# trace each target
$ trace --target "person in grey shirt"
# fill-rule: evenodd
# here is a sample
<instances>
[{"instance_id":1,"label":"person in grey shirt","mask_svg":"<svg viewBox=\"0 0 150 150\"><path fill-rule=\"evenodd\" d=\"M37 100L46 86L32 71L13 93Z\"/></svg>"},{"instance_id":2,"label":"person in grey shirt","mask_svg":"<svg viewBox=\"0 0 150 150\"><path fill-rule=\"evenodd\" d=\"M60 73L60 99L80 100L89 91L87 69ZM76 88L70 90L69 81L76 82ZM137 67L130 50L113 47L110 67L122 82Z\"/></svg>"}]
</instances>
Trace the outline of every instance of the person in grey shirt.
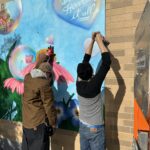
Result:
<instances>
[{"instance_id":1,"label":"person in grey shirt","mask_svg":"<svg viewBox=\"0 0 150 150\"><path fill-rule=\"evenodd\" d=\"M92 40L89 46L86 50L82 63L79 63L77 69L77 78L76 85L78 97L80 103L79 106L80 112L79 116L80 122L80 126L79 130L80 134L80 144L81 150L104 150L105 148L105 138L104 129L103 108L103 102L101 98L101 86L106 76L106 75L110 68L111 61L109 52L107 47L108 43L105 39L100 33L101 32L94 32L92 35ZM95 41L96 41L100 49L102 57L102 62L96 74L94 76L93 73L93 69L89 62L91 57L93 46Z\"/></svg>"}]
</instances>

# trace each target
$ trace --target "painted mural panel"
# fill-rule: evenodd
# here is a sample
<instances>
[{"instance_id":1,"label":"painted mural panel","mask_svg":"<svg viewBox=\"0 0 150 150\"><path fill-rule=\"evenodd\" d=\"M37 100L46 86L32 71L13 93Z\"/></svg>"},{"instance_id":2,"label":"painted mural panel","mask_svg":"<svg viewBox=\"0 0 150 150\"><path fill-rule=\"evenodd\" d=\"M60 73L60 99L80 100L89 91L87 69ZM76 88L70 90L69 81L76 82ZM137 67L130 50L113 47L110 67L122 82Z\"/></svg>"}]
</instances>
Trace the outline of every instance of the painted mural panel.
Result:
<instances>
[{"instance_id":1,"label":"painted mural panel","mask_svg":"<svg viewBox=\"0 0 150 150\"><path fill-rule=\"evenodd\" d=\"M136 69L134 91L135 97L140 107L144 114L147 119L150 118L150 108L149 89L149 75L150 61L149 63L150 57L149 59L150 53L150 29L149 22L150 6L150 2L148 1L146 5L142 15L140 21L136 30L135 39L136 65Z\"/></svg>"},{"instance_id":2,"label":"painted mural panel","mask_svg":"<svg viewBox=\"0 0 150 150\"><path fill-rule=\"evenodd\" d=\"M32 0L28 1L24 0L1 0L0 3L0 118L5 119L20 121L22 120L21 109L21 95L24 93L23 84L24 77L28 69L34 67L35 62L38 57L38 54L47 51L49 46L54 46L55 60L54 72L55 76L55 80L53 88L55 97L55 103L58 115L58 127L71 130L78 130L78 126L79 102L77 98L75 85L77 64L81 62L85 49L88 45L91 39L91 35L93 31L99 31L103 34L105 34L105 0L41 0ZM94 48L91 62L96 71L96 69L100 56L99 50L97 44L94 44Z\"/></svg>"}]
</instances>

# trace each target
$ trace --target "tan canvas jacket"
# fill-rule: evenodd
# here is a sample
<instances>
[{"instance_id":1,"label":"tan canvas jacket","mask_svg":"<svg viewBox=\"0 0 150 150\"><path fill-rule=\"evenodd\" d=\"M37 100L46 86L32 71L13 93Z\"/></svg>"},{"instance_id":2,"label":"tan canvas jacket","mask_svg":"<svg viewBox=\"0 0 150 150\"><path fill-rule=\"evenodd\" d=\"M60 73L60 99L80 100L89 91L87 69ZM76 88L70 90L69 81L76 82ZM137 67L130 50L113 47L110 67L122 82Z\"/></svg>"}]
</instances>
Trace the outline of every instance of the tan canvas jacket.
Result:
<instances>
[{"instance_id":1,"label":"tan canvas jacket","mask_svg":"<svg viewBox=\"0 0 150 150\"><path fill-rule=\"evenodd\" d=\"M54 107L54 103L53 92L50 86L50 80L49 80L44 77L40 77L32 78L31 74L29 74L25 76L24 83L24 91L25 91L22 98L22 106L23 122L23 126L26 128L34 128L41 124L45 122L45 118L48 117L48 118L50 125L55 125L56 123L56 111Z\"/></svg>"}]
</instances>

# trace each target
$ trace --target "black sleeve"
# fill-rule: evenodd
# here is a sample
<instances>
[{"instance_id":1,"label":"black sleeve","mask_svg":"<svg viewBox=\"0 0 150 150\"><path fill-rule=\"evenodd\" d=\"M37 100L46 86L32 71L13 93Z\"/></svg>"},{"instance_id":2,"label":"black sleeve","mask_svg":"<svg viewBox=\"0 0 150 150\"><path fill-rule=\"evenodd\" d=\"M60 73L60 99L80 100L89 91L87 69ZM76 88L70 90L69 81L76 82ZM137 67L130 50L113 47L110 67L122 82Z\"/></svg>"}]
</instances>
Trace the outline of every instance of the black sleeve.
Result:
<instances>
[{"instance_id":1,"label":"black sleeve","mask_svg":"<svg viewBox=\"0 0 150 150\"><path fill-rule=\"evenodd\" d=\"M99 69L95 75L91 80L89 83L89 85L88 85L95 94L96 91L96 93L100 91L101 86L106 76L106 75L110 68L111 61L109 52L105 52L103 53L102 54L102 63Z\"/></svg>"},{"instance_id":2,"label":"black sleeve","mask_svg":"<svg viewBox=\"0 0 150 150\"><path fill-rule=\"evenodd\" d=\"M89 62L91 57L91 55L87 54L85 54L82 62Z\"/></svg>"}]
</instances>

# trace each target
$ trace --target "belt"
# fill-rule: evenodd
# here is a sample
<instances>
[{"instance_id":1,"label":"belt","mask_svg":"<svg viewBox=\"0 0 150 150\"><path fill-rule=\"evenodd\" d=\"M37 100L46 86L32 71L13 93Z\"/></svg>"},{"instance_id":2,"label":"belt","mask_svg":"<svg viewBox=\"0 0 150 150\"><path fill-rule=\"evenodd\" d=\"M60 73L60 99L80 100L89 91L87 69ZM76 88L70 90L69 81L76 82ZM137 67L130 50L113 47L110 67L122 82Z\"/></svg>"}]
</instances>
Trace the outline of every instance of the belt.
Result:
<instances>
[{"instance_id":1,"label":"belt","mask_svg":"<svg viewBox=\"0 0 150 150\"><path fill-rule=\"evenodd\" d=\"M79 122L83 125L84 125L89 128L97 128L98 129L104 127L104 124L100 125L91 125L81 121Z\"/></svg>"},{"instance_id":2,"label":"belt","mask_svg":"<svg viewBox=\"0 0 150 150\"><path fill-rule=\"evenodd\" d=\"M35 127L31 128L27 128L23 127L24 129L29 130L34 130L35 131L42 127L44 125L46 125L46 123L43 123Z\"/></svg>"}]
</instances>

